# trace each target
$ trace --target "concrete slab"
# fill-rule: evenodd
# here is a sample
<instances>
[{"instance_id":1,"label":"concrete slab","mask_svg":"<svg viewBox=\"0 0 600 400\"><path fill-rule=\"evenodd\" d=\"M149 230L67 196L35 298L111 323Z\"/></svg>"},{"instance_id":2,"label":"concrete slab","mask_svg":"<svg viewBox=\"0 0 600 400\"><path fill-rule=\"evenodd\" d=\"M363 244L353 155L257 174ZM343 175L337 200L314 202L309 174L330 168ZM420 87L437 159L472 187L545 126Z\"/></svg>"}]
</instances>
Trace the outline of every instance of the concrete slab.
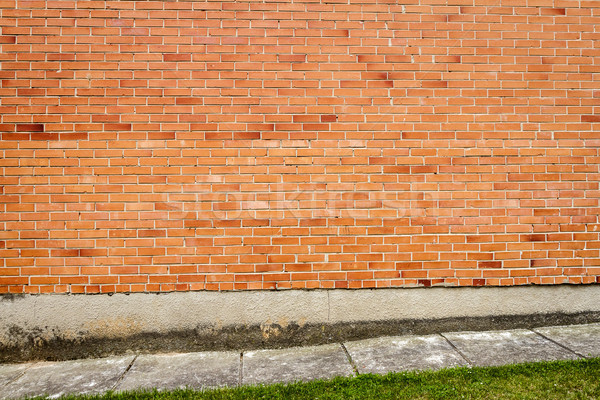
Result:
<instances>
[{"instance_id":1,"label":"concrete slab","mask_svg":"<svg viewBox=\"0 0 600 400\"><path fill-rule=\"evenodd\" d=\"M28 396L47 395L54 398L67 394L90 394L101 393L113 388L135 356L128 356L86 360L80 360L60 362L45 362L34 364L19 378L0 388L0 399L16 399Z\"/></svg>"},{"instance_id":2,"label":"concrete slab","mask_svg":"<svg viewBox=\"0 0 600 400\"><path fill-rule=\"evenodd\" d=\"M459 366L467 364L463 357L457 352L452 347L444 338L438 335L431 335L427 336L385 337L345 343L347 350L360 373L366 373L383 374L395 371L437 369Z\"/></svg>"},{"instance_id":3,"label":"concrete slab","mask_svg":"<svg viewBox=\"0 0 600 400\"><path fill-rule=\"evenodd\" d=\"M117 387L117 391L131 390L142 388L172 389L188 387L197 389L226 386L235 386L239 383L240 352L200 352L198 353L143 355L138 357L131 368Z\"/></svg>"},{"instance_id":4,"label":"concrete slab","mask_svg":"<svg viewBox=\"0 0 600 400\"><path fill-rule=\"evenodd\" d=\"M330 345L316 346L275 350L262 350L245 352L243 358L243 365L242 384L249 384L304 381L319 379L328 379L337 376L349 376L353 374L353 369L339 343Z\"/></svg>"},{"instance_id":5,"label":"concrete slab","mask_svg":"<svg viewBox=\"0 0 600 400\"><path fill-rule=\"evenodd\" d=\"M589 324L585 325L576 325L564 326L546 327L534 329L536 331L570 349L586 357L600 357L600 324Z\"/></svg>"},{"instance_id":6,"label":"concrete slab","mask_svg":"<svg viewBox=\"0 0 600 400\"><path fill-rule=\"evenodd\" d=\"M475 365L482 366L492 366L535 361L570 359L578 358L575 354L543 338L531 330L511 330L508 331L466 332L446 333L442 334L450 340L463 355Z\"/></svg>"},{"instance_id":7,"label":"concrete slab","mask_svg":"<svg viewBox=\"0 0 600 400\"><path fill-rule=\"evenodd\" d=\"M12 364L0 365L0 388L5 385L16 379L25 372L26 369L33 365L29 363L27 364Z\"/></svg>"},{"instance_id":8,"label":"concrete slab","mask_svg":"<svg viewBox=\"0 0 600 400\"><path fill-rule=\"evenodd\" d=\"M88 296L73 296L69 294L0 296L0 362L18 362L47 357L70 359L85 358L94 354L129 354L128 351L157 352L219 351L242 348L258 348L266 344L271 348L293 345L322 344L326 338L342 341L415 333L428 334L446 331L508 329L545 325L561 325L591 321L600 322L600 285L547 285L540 286L444 288L446 287L348 290L344 289L216 292L207 291L162 293L159 297L153 293L140 293ZM65 309L69 311L69 318L64 318Z\"/></svg>"}]
</instances>

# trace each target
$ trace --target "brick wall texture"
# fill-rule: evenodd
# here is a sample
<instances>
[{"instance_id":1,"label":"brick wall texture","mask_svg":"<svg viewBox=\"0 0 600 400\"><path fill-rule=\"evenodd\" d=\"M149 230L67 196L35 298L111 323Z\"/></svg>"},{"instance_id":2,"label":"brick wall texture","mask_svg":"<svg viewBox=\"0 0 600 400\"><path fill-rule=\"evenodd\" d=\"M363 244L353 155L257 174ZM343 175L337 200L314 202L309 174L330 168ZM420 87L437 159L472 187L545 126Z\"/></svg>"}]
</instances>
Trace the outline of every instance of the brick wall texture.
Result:
<instances>
[{"instance_id":1,"label":"brick wall texture","mask_svg":"<svg viewBox=\"0 0 600 400\"><path fill-rule=\"evenodd\" d=\"M287 0L267 1L0 1L0 292L25 293L51 292L94 293L158 291L511 285L600 283L600 173L600 0Z\"/></svg>"}]
</instances>

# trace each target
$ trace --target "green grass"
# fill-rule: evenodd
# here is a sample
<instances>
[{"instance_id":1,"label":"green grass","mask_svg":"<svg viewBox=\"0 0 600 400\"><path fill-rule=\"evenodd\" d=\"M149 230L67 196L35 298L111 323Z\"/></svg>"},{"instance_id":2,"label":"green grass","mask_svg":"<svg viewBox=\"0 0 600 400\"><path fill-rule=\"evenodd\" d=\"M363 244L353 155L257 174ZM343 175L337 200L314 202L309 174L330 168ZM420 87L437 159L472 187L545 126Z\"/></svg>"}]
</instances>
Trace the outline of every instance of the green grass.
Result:
<instances>
[{"instance_id":1,"label":"green grass","mask_svg":"<svg viewBox=\"0 0 600 400\"><path fill-rule=\"evenodd\" d=\"M484 368L458 368L436 371L393 373L384 376L370 375L363 375L353 378L337 378L327 381L315 381L307 383L282 384L199 391L190 390L160 391L142 391L123 393L110 393L100 396L69 396L69 400L113 399L118 400L153 399L405 399L600 399L600 358L586 360L543 362Z\"/></svg>"}]
</instances>

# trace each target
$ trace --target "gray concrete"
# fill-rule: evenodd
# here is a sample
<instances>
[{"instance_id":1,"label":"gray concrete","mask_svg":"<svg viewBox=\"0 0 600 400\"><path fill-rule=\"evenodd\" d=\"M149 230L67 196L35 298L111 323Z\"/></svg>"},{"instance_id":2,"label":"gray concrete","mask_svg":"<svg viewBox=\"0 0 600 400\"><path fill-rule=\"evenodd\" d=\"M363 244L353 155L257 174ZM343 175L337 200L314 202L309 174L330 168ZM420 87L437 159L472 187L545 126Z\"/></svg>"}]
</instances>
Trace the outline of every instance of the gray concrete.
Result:
<instances>
[{"instance_id":1,"label":"gray concrete","mask_svg":"<svg viewBox=\"0 0 600 400\"><path fill-rule=\"evenodd\" d=\"M0 365L0 388L16 379L25 373L26 369L32 365L30 364L10 364L6 365Z\"/></svg>"},{"instance_id":2,"label":"gray concrete","mask_svg":"<svg viewBox=\"0 0 600 400\"><path fill-rule=\"evenodd\" d=\"M440 335L427 335L429 336L386 337L346 343L345 345L359 373L366 373L383 374L394 371L438 369L459 366L467 364L463 357Z\"/></svg>"},{"instance_id":3,"label":"gray concrete","mask_svg":"<svg viewBox=\"0 0 600 400\"><path fill-rule=\"evenodd\" d=\"M196 389L237 385L239 381L240 352L203 352L198 353L144 355L138 357L131 368L117 387L117 391L131 390L141 388L149 388L174 389L188 387Z\"/></svg>"},{"instance_id":4,"label":"gray concrete","mask_svg":"<svg viewBox=\"0 0 600 400\"><path fill-rule=\"evenodd\" d=\"M281 334L288 326L323 325L375 321L408 320L559 313L600 312L600 285L559 285L553 286L492 287L480 288L432 288L360 290L262 291L218 292L179 292L156 294L72 295L46 295L0 296L0 350L29 345L32 336L40 343L51 343L54 338L64 343L79 343L97 338L121 338L144 334L168 334L179 331L192 330L218 335L224 327L260 326L265 340Z\"/></svg>"},{"instance_id":5,"label":"gray concrete","mask_svg":"<svg viewBox=\"0 0 600 400\"><path fill-rule=\"evenodd\" d=\"M125 372L127 368L133 360L134 356L60 362L46 362L30 365L23 375L7 385L0 387L0 399L18 399L26 396L47 395L53 397L58 397L62 395L79 393L86 394L102 393L113 388Z\"/></svg>"},{"instance_id":6,"label":"gray concrete","mask_svg":"<svg viewBox=\"0 0 600 400\"><path fill-rule=\"evenodd\" d=\"M45 394L55 397L71 393L100 393L110 390L127 390L143 388L172 389L181 387L204 388L222 386L235 386L240 383L249 384L303 381L353 375L353 363L360 373L386 373L392 371L432 369L465 365L467 359L474 365L486 366L545 360L574 359L579 357L574 353L600 355L600 324L538 328L540 335L530 330L444 333L440 335L389 337L344 343L352 362L350 362L341 344L272 350L245 351L241 360L238 352L215 352L145 355L71 361L0 365L0 399L12 399Z\"/></svg>"},{"instance_id":7,"label":"gray concrete","mask_svg":"<svg viewBox=\"0 0 600 400\"><path fill-rule=\"evenodd\" d=\"M600 285L578 286L556 285L558 286L534 286L463 288L442 288L438 287L413 289L369 290L330 290L329 309L329 322L337 322L376 320L413 319L429 319L463 317L540 314L558 312L572 313L600 309Z\"/></svg>"},{"instance_id":8,"label":"gray concrete","mask_svg":"<svg viewBox=\"0 0 600 400\"><path fill-rule=\"evenodd\" d=\"M349 376L353 374L353 370L341 345L337 344L306 347L275 350L264 350L245 352L243 358L242 384L249 384L303 381L332 378L336 376Z\"/></svg>"},{"instance_id":9,"label":"gray concrete","mask_svg":"<svg viewBox=\"0 0 600 400\"><path fill-rule=\"evenodd\" d=\"M585 357L600 357L600 324L589 324L587 325L581 325L563 326L539 328L533 329L550 339L568 348Z\"/></svg>"},{"instance_id":10,"label":"gray concrete","mask_svg":"<svg viewBox=\"0 0 600 400\"><path fill-rule=\"evenodd\" d=\"M510 331L466 332L445 333L443 334L472 364L480 366L493 366L534 361L573 359L579 358L576 354L567 350L529 330L512 330Z\"/></svg>"}]
</instances>

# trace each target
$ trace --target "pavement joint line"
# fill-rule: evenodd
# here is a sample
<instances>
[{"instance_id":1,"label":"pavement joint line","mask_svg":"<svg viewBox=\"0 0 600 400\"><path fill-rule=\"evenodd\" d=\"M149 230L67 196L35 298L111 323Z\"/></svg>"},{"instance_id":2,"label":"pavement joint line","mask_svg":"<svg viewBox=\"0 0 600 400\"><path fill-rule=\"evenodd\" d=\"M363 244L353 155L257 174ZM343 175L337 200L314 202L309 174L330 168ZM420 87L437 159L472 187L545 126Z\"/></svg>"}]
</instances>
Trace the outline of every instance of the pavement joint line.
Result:
<instances>
[{"instance_id":1,"label":"pavement joint line","mask_svg":"<svg viewBox=\"0 0 600 400\"><path fill-rule=\"evenodd\" d=\"M474 364L466 355L455 346L455 344L450 341L443 333L439 333L440 336L444 338L451 347L465 360L469 366L473 366Z\"/></svg>"},{"instance_id":2,"label":"pavement joint line","mask_svg":"<svg viewBox=\"0 0 600 400\"><path fill-rule=\"evenodd\" d=\"M535 333L541 337L551 342L568 351L584 359L590 358L586 356L560 343L541 333L534 329L530 330Z\"/></svg>"},{"instance_id":3,"label":"pavement joint line","mask_svg":"<svg viewBox=\"0 0 600 400\"><path fill-rule=\"evenodd\" d=\"M343 342L340 342L340 346L341 346L348 360L348 361L357 377L360 374L356 365L350 354L347 349Z\"/></svg>"},{"instance_id":4,"label":"pavement joint line","mask_svg":"<svg viewBox=\"0 0 600 400\"><path fill-rule=\"evenodd\" d=\"M243 351L241 352L240 353L240 361L238 379L238 386L242 386L243 382L243 355L244 355Z\"/></svg>"},{"instance_id":5,"label":"pavement joint line","mask_svg":"<svg viewBox=\"0 0 600 400\"><path fill-rule=\"evenodd\" d=\"M112 387L110 391L114 391L124 378L126 374L127 374L134 364L138 357L138 354L136 354L125 370L120 376Z\"/></svg>"}]
</instances>

